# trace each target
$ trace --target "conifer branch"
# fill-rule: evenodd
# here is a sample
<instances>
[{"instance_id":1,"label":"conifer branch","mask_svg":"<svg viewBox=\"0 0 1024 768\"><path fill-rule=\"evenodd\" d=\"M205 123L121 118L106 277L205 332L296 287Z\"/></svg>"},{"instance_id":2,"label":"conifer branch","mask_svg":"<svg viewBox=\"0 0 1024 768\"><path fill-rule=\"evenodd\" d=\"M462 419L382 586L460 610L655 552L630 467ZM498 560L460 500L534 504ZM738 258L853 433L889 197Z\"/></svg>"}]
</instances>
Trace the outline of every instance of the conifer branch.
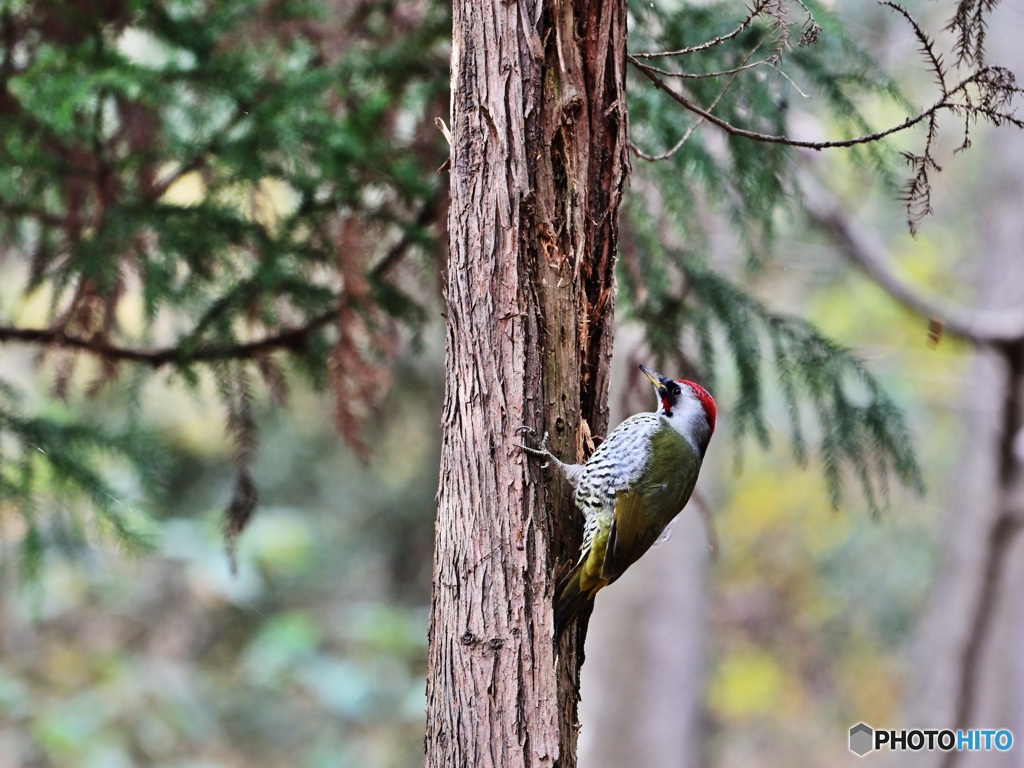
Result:
<instances>
[{"instance_id":1,"label":"conifer branch","mask_svg":"<svg viewBox=\"0 0 1024 768\"><path fill-rule=\"evenodd\" d=\"M922 475L913 452L908 429L898 408L867 369L852 353L821 335L813 326L795 317L773 312L723 278L700 265L681 265L692 293L690 302L677 302L681 320L701 335L708 335L708 323L719 325L735 367L739 397L730 408L739 459L742 439L749 434L765 447L772 441L766 417L764 375L765 361L771 359L789 412L795 457L802 463L809 455L799 413L805 405L815 413L820 430L818 453L832 506L839 506L848 472L856 480L873 515L880 514L889 504L889 481L893 478L919 493L924 489ZM698 315L707 317L703 330L695 326ZM771 356L765 355L764 340L770 342ZM709 370L714 365L702 360Z\"/></svg>"},{"instance_id":2,"label":"conifer branch","mask_svg":"<svg viewBox=\"0 0 1024 768\"><path fill-rule=\"evenodd\" d=\"M926 126L924 145L920 151L905 151L900 153L911 169L911 176L903 185L898 198L904 203L909 231L916 235L918 223L932 212L930 174L941 170L936 158L939 113L948 111L962 120L963 137L957 153L971 147L971 127L981 119L999 127L1005 123L1024 129L1024 121L1016 117L1011 101L1023 92L1017 85L1013 73L1002 67L984 65L982 54L984 35L984 14L991 10L998 0L960 0L956 16L948 28L961 34L957 42L958 65L975 62L977 68L954 84L950 85L950 72L932 40L912 15L900 5L890 0L881 0L880 4L901 17L912 29L924 64L934 77L940 95L932 105L909 116L902 122L885 130L870 132L862 120L857 121L862 135L835 141L805 141L781 134L770 134L748 129L713 113L718 99L709 108L696 103L685 88L677 89L669 85L664 78L691 79L736 73L766 63L783 73L778 63L788 42L788 4L779 0L769 0L756 6L754 15L767 15L773 30L767 39L774 39L777 47L770 58L750 64L745 60L732 69L704 74L691 74L654 66L641 60L639 55L628 55L628 60L660 90L685 109L699 117L676 147L659 157L636 152L642 159L662 159L671 156L701 122L707 121L730 135L758 142L819 151L868 145L922 124ZM817 41L820 30L806 5L796 0L807 13L800 45L808 45ZM848 102L845 109L854 109Z\"/></svg>"},{"instance_id":3,"label":"conifer branch","mask_svg":"<svg viewBox=\"0 0 1024 768\"><path fill-rule=\"evenodd\" d=\"M67 334L59 326L36 329L11 326L0 326L0 343L17 342L57 348L68 348L88 353L104 359L145 365L155 370L168 365L184 366L196 363L207 363L232 360L252 360L274 351L283 350L295 351L304 347L310 335L337 317L337 307L333 306L308 320L305 325L289 328L254 341L236 344L199 346L191 350L174 345L152 349L115 345L102 338L88 338Z\"/></svg>"},{"instance_id":4,"label":"conifer branch","mask_svg":"<svg viewBox=\"0 0 1024 768\"><path fill-rule=\"evenodd\" d=\"M960 63L981 63L984 58L984 46L986 31L986 25L984 15L994 9L999 0L959 0L953 18L945 29L957 35L954 48Z\"/></svg>"},{"instance_id":5,"label":"conifer branch","mask_svg":"<svg viewBox=\"0 0 1024 768\"><path fill-rule=\"evenodd\" d=\"M195 152L191 158L175 168L163 178L156 182L147 197L151 200L158 200L178 181L189 174L204 167L211 154L217 151L227 135L234 130L248 113L241 104L237 104L231 117L220 130Z\"/></svg>"}]
</instances>

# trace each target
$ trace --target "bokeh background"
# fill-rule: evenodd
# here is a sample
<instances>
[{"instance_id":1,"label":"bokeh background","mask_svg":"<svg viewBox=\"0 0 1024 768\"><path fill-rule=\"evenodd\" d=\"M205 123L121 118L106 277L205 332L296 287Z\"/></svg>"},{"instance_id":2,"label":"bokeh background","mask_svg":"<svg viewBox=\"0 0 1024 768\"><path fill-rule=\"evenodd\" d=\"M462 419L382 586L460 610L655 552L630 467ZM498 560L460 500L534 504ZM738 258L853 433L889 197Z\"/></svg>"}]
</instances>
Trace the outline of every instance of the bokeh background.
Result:
<instances>
[{"instance_id":1,"label":"bokeh background","mask_svg":"<svg viewBox=\"0 0 1024 768\"><path fill-rule=\"evenodd\" d=\"M404 767L421 763L427 618L444 365L441 323L437 321L399 363L385 413L364 434L373 456L362 460L336 435L328 397L296 387L286 406L257 405L262 439L254 471L263 495L259 513L238 542L236 574L224 552L220 519L233 482L231 451L213 390L185 394L162 378L148 382L139 398L140 419L158 434L168 470L156 494L142 492L128 475L116 479L118 505L150 515L155 552L133 557L102 541L86 540L47 555L37 580L25 583L13 554L21 534L11 515L0 516L0 765L24 768ZM881 728L952 727L963 681L958 676L974 628L984 578L993 558L992 510L1022 472L1021 438L1007 457L1001 419L1010 378L998 355L947 335L930 345L926 319L902 307L852 265L826 233L795 215L780 223L779 255L751 275L722 234L714 264L741 278L768 306L799 314L863 358L908 415L928 488L922 498L894 486L891 508L877 519L854 492L834 511L818 466L799 467L788 452L783 400L768 404L777 431L770 450L731 441L728 404L736 386L725 372L719 379L719 427L699 483L699 500L714 521L713 536L690 505L671 537L598 598L588 637L582 691L580 765L593 768L633 765L730 768L852 765L846 730L860 720ZM1024 134L979 126L970 152L953 156L935 180L934 213L912 239L890 189L863 183L850 155L808 153L801 161L833 184L851 221L885 245L895 272L944 305L1011 311L1024 306ZM1024 741L1024 555L1010 530L999 591L990 605L977 654L974 727L1008 727ZM889 14L850 0L840 9L850 29L904 85L911 101L930 102L930 86L911 37ZM125 404L126 390L113 385L92 398L73 393L64 404L51 397L52 372L37 366L33 350L6 344L0 351L1 374L24 385L38 409L85 409L116 422ZM639 328L624 321L617 336L612 421L651 405L631 366L644 347ZM1024 71L1015 31L1024 28L1024 2L1004 0L988 35L989 58ZM46 309L19 298L26 267L13 258L0 261L0 301L21 323L30 324ZM811 105L794 104L793 132L830 133ZM47 499L47 514L71 527L87 503ZM1020 745L1011 754L964 756L957 765L1019 766ZM921 4L913 10L940 29L949 4ZM872 119L890 122L884 104Z\"/></svg>"}]
</instances>

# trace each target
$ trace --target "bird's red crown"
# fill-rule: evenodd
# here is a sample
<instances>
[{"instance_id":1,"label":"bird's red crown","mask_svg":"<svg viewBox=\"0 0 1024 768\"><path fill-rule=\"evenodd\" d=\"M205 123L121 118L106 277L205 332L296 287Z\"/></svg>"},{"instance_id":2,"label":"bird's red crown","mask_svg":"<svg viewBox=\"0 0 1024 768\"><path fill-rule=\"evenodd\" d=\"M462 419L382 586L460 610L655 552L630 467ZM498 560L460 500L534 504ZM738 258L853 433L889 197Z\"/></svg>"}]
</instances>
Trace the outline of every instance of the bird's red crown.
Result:
<instances>
[{"instance_id":1,"label":"bird's red crown","mask_svg":"<svg viewBox=\"0 0 1024 768\"><path fill-rule=\"evenodd\" d=\"M708 391L698 384L691 381L680 379L677 383L690 387L701 403L703 407L712 432L713 433L716 425L717 411L714 400Z\"/></svg>"}]
</instances>

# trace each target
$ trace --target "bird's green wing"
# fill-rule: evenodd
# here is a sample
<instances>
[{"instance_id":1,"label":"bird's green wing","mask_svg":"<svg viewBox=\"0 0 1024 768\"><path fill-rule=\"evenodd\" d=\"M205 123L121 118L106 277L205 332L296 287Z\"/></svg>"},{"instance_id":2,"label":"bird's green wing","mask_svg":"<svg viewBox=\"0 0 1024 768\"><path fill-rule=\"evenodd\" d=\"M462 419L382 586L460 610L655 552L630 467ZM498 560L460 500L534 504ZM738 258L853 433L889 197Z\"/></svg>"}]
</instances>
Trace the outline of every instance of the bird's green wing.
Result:
<instances>
[{"instance_id":1,"label":"bird's green wing","mask_svg":"<svg viewBox=\"0 0 1024 768\"><path fill-rule=\"evenodd\" d=\"M652 546L668 524L687 503L695 485L701 462L693 448L669 426L652 436L652 458L637 481L616 495L614 515L601 572L602 578L610 582L617 578Z\"/></svg>"},{"instance_id":2,"label":"bird's green wing","mask_svg":"<svg viewBox=\"0 0 1024 768\"><path fill-rule=\"evenodd\" d=\"M651 531L647 523L646 502L635 487L618 492L616 497L615 510L600 576L608 582L615 580L648 549L660 533Z\"/></svg>"}]
</instances>

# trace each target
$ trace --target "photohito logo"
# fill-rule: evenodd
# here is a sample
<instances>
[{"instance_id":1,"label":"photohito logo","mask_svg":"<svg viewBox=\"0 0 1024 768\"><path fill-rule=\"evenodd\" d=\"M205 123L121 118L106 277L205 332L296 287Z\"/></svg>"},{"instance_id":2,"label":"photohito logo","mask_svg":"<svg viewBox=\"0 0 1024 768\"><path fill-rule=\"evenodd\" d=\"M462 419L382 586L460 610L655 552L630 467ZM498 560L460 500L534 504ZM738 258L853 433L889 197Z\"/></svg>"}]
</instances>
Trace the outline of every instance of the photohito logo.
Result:
<instances>
[{"instance_id":1,"label":"photohito logo","mask_svg":"<svg viewBox=\"0 0 1024 768\"><path fill-rule=\"evenodd\" d=\"M874 750L917 751L1007 751L1013 747L1013 733L1006 729L940 730L936 729L894 730L877 730L862 722L851 727L849 731L849 750L862 758Z\"/></svg>"}]
</instances>

